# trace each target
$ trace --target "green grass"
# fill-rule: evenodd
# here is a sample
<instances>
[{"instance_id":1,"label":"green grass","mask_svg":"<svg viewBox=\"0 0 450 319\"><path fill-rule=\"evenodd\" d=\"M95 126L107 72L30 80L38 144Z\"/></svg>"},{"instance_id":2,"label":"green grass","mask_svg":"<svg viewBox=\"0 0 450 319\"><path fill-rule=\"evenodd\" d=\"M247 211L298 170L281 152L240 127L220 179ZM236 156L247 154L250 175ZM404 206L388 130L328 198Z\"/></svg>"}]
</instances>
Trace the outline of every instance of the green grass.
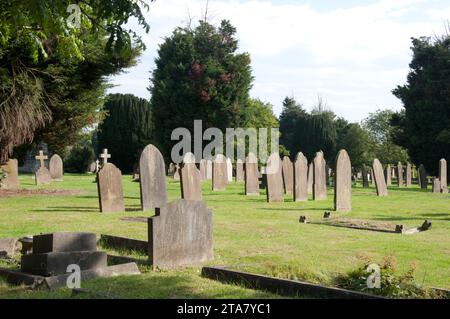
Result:
<instances>
[{"instance_id":1,"label":"green grass","mask_svg":"<svg viewBox=\"0 0 450 319\"><path fill-rule=\"evenodd\" d=\"M418 226L427 218L433 221L432 230L412 235L391 234L357 230L321 225L306 225L298 223L299 215L306 215L309 220L320 221L325 210L332 210L333 193L330 189L327 200L296 203L287 195L284 203L266 203L264 192L258 197L245 197L243 183L231 183L226 192L212 192L210 182L204 182L203 187L203 198L214 211L214 245L215 259L208 265L225 265L236 269L287 278L306 280L332 286L336 277L355 269L364 257L380 263L385 255L394 255L397 260L399 271L406 271L413 262L416 266L416 282L425 287L450 288L450 197L421 190L416 186L407 190L390 187L388 198L377 197L374 188L363 189L359 186L353 189L353 211L349 213L331 213L339 216L405 225L406 228ZM55 182L45 188L83 191L72 196L37 196L0 198L0 237L15 237L57 231L85 231L115 235L147 240L147 224L121 221L120 216L149 216L153 214L140 212L139 185L131 181L131 176L123 176L126 213L99 214L96 185L92 175L66 175L62 182ZM251 298L276 297L271 294L247 289L234 285L226 285L199 277L200 268L190 268L174 271L153 272L144 267L142 276L99 279L83 285L107 297L154 298ZM57 292L30 292L0 284L0 297L31 297L36 298L69 297L71 292L63 289ZM180 198L180 184L168 178L169 200ZM32 175L21 175L22 188L36 189Z\"/></svg>"}]
</instances>

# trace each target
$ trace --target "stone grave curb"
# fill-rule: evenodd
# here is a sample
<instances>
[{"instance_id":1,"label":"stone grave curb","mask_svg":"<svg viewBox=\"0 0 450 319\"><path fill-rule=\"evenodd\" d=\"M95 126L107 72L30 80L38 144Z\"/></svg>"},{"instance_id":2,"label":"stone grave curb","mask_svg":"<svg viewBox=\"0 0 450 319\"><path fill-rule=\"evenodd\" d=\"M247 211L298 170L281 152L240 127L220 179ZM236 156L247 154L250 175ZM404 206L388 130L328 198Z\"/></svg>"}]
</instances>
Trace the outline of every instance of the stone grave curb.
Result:
<instances>
[{"instance_id":1,"label":"stone grave curb","mask_svg":"<svg viewBox=\"0 0 450 319\"><path fill-rule=\"evenodd\" d=\"M288 296L305 295L314 298L341 299L385 299L384 297L343 289L323 286L310 283L290 280L277 278L261 275L226 269L225 267L202 267L202 276L211 279L229 283L239 283L249 288L254 289L264 290L278 294Z\"/></svg>"},{"instance_id":2,"label":"stone grave curb","mask_svg":"<svg viewBox=\"0 0 450 319\"><path fill-rule=\"evenodd\" d=\"M114 249L122 249L136 251L143 254L148 255L148 251L149 249L147 241L132 239L128 238L109 235L101 234L99 239L100 244L104 244L105 246L110 247Z\"/></svg>"}]
</instances>

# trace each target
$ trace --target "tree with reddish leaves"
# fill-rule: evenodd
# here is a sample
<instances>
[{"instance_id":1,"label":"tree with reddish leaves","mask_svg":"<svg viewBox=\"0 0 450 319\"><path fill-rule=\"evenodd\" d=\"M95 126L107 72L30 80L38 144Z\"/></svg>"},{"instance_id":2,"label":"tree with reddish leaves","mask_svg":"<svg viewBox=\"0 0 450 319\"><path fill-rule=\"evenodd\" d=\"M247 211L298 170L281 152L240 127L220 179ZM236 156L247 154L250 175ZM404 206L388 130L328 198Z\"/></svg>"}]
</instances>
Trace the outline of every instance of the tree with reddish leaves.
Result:
<instances>
[{"instance_id":1,"label":"tree with reddish leaves","mask_svg":"<svg viewBox=\"0 0 450 319\"><path fill-rule=\"evenodd\" d=\"M243 108L248 104L249 92L253 78L251 74L250 59L248 53L237 53L238 42L235 37L236 29L227 21L222 21L218 28L204 21L200 21L196 28L178 28L161 44L156 61L156 69L152 72L150 88L156 143L167 159L170 155L171 148L176 141L171 141L171 132L178 127L184 127L193 132L194 120L203 120L203 129L213 126L224 130L228 127L240 126L244 124Z\"/></svg>"}]
</instances>

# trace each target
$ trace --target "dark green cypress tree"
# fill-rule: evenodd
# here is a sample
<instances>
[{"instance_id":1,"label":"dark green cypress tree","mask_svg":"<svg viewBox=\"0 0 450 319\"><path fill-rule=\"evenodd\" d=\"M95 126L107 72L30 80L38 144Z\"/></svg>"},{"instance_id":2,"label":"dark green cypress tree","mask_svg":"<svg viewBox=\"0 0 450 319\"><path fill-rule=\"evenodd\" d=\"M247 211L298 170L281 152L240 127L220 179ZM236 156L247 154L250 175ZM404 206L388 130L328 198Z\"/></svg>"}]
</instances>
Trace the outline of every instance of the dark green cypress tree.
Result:
<instances>
[{"instance_id":1,"label":"dark green cypress tree","mask_svg":"<svg viewBox=\"0 0 450 319\"><path fill-rule=\"evenodd\" d=\"M97 139L98 137L98 152L100 153L103 148L107 148L112 157L110 161L120 168L123 173L132 172L134 164L138 162L140 154L145 146L152 142L152 136L151 105L149 101L145 99L137 97L131 94L112 94L107 97L104 108L108 115L103 122L99 125Z\"/></svg>"}]
</instances>

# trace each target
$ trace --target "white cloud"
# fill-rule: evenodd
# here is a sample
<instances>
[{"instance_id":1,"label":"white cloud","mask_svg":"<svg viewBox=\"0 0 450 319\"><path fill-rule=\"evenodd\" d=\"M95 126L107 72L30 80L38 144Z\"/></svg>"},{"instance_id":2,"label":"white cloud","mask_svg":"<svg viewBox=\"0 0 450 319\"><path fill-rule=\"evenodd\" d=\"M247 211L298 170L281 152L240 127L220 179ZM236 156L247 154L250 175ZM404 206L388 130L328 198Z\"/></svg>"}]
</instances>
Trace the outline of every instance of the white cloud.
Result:
<instances>
[{"instance_id":1,"label":"white cloud","mask_svg":"<svg viewBox=\"0 0 450 319\"><path fill-rule=\"evenodd\" d=\"M379 108L390 107L399 108L401 103L392 96L391 89L405 81L410 59L410 37L443 33L445 17L450 17L450 8L428 8L423 0L381 0L372 4L323 12L304 4L278 4L274 1L209 0L208 14L213 23L219 23L221 19L229 19L236 28L241 50L250 52L256 82L251 95L273 103L278 114L281 109L281 102L286 95L294 95L308 107L316 101L318 92L323 94L331 108L340 115L352 120L359 120ZM151 3L148 18L151 28L145 39L148 48L141 59L142 63L125 74L115 78L114 83L120 85L112 90L118 92L130 92L148 98L148 71L153 68L158 44L172 32L174 28L187 23L189 13L195 22L200 18L204 9L205 1L193 0L162 0Z\"/></svg>"}]
</instances>

